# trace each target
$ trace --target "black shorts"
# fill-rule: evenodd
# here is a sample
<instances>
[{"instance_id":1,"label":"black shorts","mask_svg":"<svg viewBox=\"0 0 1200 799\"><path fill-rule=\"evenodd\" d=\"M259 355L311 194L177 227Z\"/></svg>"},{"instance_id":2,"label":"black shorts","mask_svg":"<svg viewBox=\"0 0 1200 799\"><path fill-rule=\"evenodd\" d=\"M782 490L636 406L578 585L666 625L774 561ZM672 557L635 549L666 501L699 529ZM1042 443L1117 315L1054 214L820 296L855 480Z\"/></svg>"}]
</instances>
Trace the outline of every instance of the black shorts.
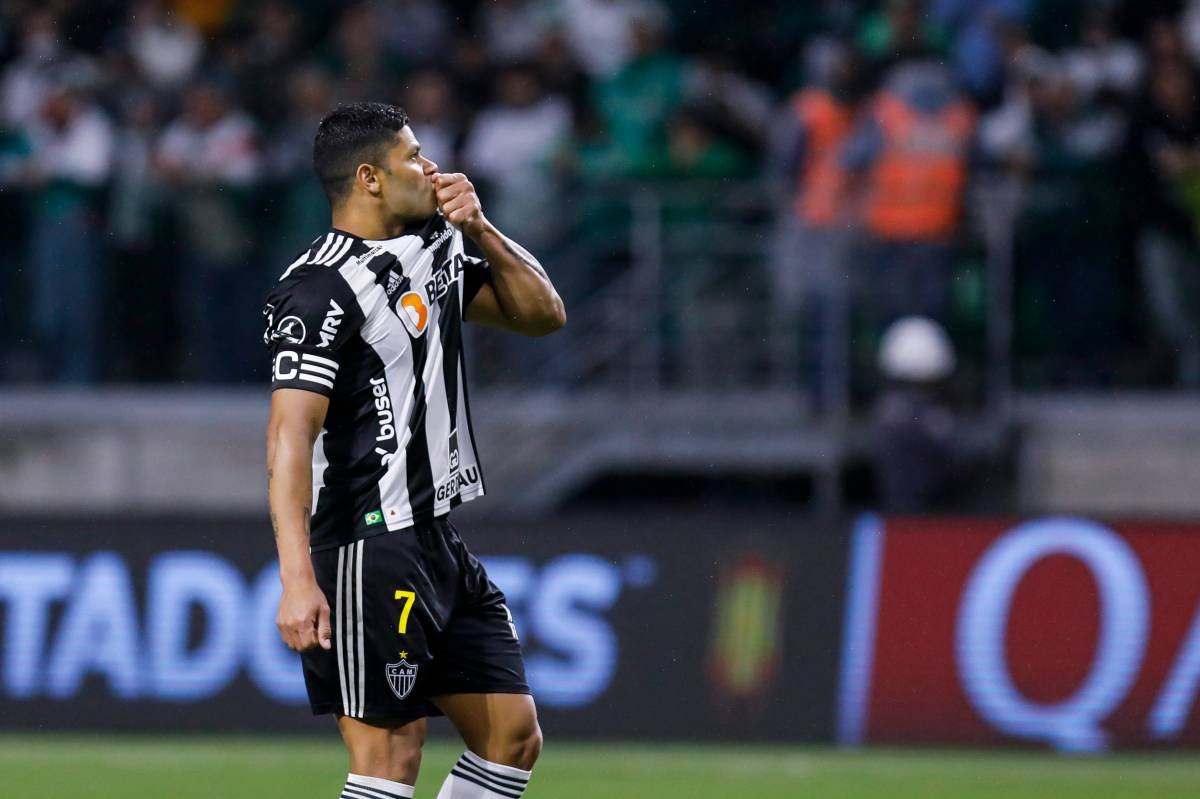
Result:
<instances>
[{"instance_id":1,"label":"black shorts","mask_svg":"<svg viewBox=\"0 0 1200 799\"><path fill-rule=\"evenodd\" d=\"M428 699L455 693L529 693L519 639L503 594L489 579L483 566L467 549L453 525L445 516L398 531L391 531L311 555L318 583L330 604L333 634L331 650L313 648L301 654L308 696L314 714L333 713L355 717L404 722L442 713Z\"/></svg>"}]
</instances>

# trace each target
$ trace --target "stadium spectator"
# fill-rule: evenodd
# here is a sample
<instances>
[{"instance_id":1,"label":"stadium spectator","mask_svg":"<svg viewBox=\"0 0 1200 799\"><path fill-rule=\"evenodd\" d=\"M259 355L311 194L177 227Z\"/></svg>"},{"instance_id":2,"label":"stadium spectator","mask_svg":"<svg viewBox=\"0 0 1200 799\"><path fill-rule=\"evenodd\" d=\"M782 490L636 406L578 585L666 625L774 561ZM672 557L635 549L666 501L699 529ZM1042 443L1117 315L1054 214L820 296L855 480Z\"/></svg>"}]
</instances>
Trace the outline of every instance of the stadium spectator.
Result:
<instances>
[{"instance_id":1,"label":"stadium spectator","mask_svg":"<svg viewBox=\"0 0 1200 799\"><path fill-rule=\"evenodd\" d=\"M594 96L600 122L611 148L610 160L618 174L629 176L647 176L663 171L666 164L667 125L682 101L685 62L679 55L665 47L663 40L665 22L661 16L653 13L639 13L631 16L629 22L632 33L632 57L612 76L596 83Z\"/></svg>"},{"instance_id":2,"label":"stadium spectator","mask_svg":"<svg viewBox=\"0 0 1200 799\"><path fill-rule=\"evenodd\" d=\"M1103 9L1092 9L1085 21L1079 46L1067 49L1063 55L1065 70L1082 100L1103 99L1107 96L1122 101L1132 98L1141 86L1143 71L1143 60L1140 52L1134 44L1117 36L1108 12Z\"/></svg>"},{"instance_id":3,"label":"stadium spectator","mask_svg":"<svg viewBox=\"0 0 1200 799\"><path fill-rule=\"evenodd\" d=\"M21 20L18 56L6 66L0 88L0 112L7 126L19 128L32 123L41 112L42 103L48 91L54 66L71 58L71 52L61 43L57 17L49 9L38 9L31 12Z\"/></svg>"},{"instance_id":4,"label":"stadium spectator","mask_svg":"<svg viewBox=\"0 0 1200 799\"><path fill-rule=\"evenodd\" d=\"M445 53L452 34L452 18L450 12L450 5L439 0L370 0L371 15L382 34L382 41L394 64L406 66L410 68L430 64Z\"/></svg>"},{"instance_id":5,"label":"stadium spectator","mask_svg":"<svg viewBox=\"0 0 1200 799\"><path fill-rule=\"evenodd\" d=\"M747 151L757 153L764 149L770 135L770 127L775 111L775 101L769 89L746 76L722 52L697 54L686 64L683 77L682 103L692 109L701 111L715 124L719 124L724 134L738 142Z\"/></svg>"},{"instance_id":6,"label":"stadium spectator","mask_svg":"<svg viewBox=\"0 0 1200 799\"><path fill-rule=\"evenodd\" d=\"M854 221L849 173L840 157L855 128L860 100L860 72L857 58L848 47L836 45L831 49L814 50L809 60L812 79L807 87L792 96L783 111L774 145L776 174L787 187L788 201L780 213L776 252L771 265L775 368L783 374L793 375L798 364L816 362L806 371L811 382L833 367L837 342L831 340L835 294L844 283L838 280L842 246ZM814 357L803 358L801 344L807 342Z\"/></svg>"},{"instance_id":7,"label":"stadium spectator","mask_svg":"<svg viewBox=\"0 0 1200 799\"><path fill-rule=\"evenodd\" d=\"M864 223L873 241L865 282L875 291L874 310L882 325L907 314L919 314L941 321L946 318L952 247L958 233L975 121L973 106L958 92L945 69L931 62L911 62L898 65L889 75L865 119L844 150L843 164L865 175Z\"/></svg>"},{"instance_id":8,"label":"stadium spectator","mask_svg":"<svg viewBox=\"0 0 1200 799\"><path fill-rule=\"evenodd\" d=\"M488 185L492 218L532 246L543 247L552 231L553 206L557 198L549 167L556 151L567 142L571 117L566 98L543 95L538 74L530 64L505 67L496 80L496 102L478 113L464 143L462 157L466 170Z\"/></svg>"},{"instance_id":9,"label":"stadium spectator","mask_svg":"<svg viewBox=\"0 0 1200 799\"><path fill-rule=\"evenodd\" d=\"M47 378L64 382L89 383L98 377L99 304L101 240L99 217L101 193L112 169L113 131L109 119L87 96L88 89L96 84L94 65L79 58L56 68L37 117L27 126L32 153L21 177L26 187L33 191L29 261L32 280L32 328L39 347L46 356Z\"/></svg>"},{"instance_id":10,"label":"stadium spectator","mask_svg":"<svg viewBox=\"0 0 1200 799\"><path fill-rule=\"evenodd\" d=\"M921 317L905 317L894 322L883 335L878 353L878 367L886 383L875 404L872 434L873 452L872 457L881 511L892 513L925 513L945 509L952 504L960 491L962 457L959 450L956 415L947 399L945 387L956 367L956 356L945 330L932 320Z\"/></svg>"},{"instance_id":11,"label":"stadium spectator","mask_svg":"<svg viewBox=\"0 0 1200 799\"><path fill-rule=\"evenodd\" d=\"M913 311L947 319L945 291L964 181L1003 170L1030 188L1014 232L1019 339L1067 342L1072 352L1139 343L1145 325L1179 352L1180 380L1196 381L1184 320L1196 314L1180 305L1194 247L1179 221L1188 212L1190 175L1153 143L1162 130L1169 141L1190 124L1187 116L1167 118L1155 96L1178 94L1191 75L1167 76L1167 64L1189 74L1200 50L1200 1L1043 3L1036 0L826 0L805 4L667 0L361 0L350 3L208 0L58 0L6 4L0 15L0 179L6 187L7 263L32 264L34 223L47 188L17 183L56 70L82 53L96 53L99 72L87 93L89 108L122 121L112 171L85 193L94 211L109 210L108 237L94 236L86 260L116 288L138 278L166 244L171 261L186 257L208 264L253 264L255 250L292 241L319 203L305 166L313 120L329 106L358 99L400 99L408 108L426 151L444 167L476 170L516 200L489 206L511 216L522 237L557 247L556 262L577 264L578 285L563 277L574 306L629 264L631 182L716 178L751 181L764 166L791 186L792 238L763 258L774 304L791 304L833 269L810 213L851 172L857 189L837 215L844 229L864 228L875 243L868 267L866 316L879 322ZM161 157L147 174L144 146L191 96L179 92L199 75L222 74L222 101L244 130L262 129L263 162L244 177L205 190ZM883 90L834 169L817 169L816 138L796 116L798 53L833 54L844 37L872 83ZM165 378L170 364L196 362L175 352L147 362L140 353L114 351L112 364L93 364L91 372ZM1149 201L1124 216L1113 168L1129 113L1136 117L1125 164L1140 163L1134 185ZM951 77L936 92L907 91L898 76L944 53ZM536 85L520 103L493 95L507 66L534 64ZM496 147L497 113L520 120L521 157L501 158ZM26 314L24 281L31 269L6 274L4 306ZM966 95L978 100L982 113L974 161L963 128ZM683 211L664 199L664 236L674 235L678 219L698 220L697 195ZM47 350L45 365L9 358L6 374L57 374ZM153 327L169 349L172 314L122 337L144 340ZM816 323L801 339L817 342L828 325L809 309L791 312ZM903 153L905 142L937 145L933 158ZM285 187L254 203L259 177ZM234 230L217 244L199 230ZM28 337L17 320L8 319L3 331ZM1121 295L1118 285L1140 288L1141 296ZM473 160L455 158L465 140ZM160 197L173 214L155 213ZM162 297L173 279L151 290ZM1102 295L1111 308L1088 305Z\"/></svg>"},{"instance_id":12,"label":"stadium spectator","mask_svg":"<svg viewBox=\"0 0 1200 799\"><path fill-rule=\"evenodd\" d=\"M285 0L264 0L253 13L249 30L244 34L222 37L222 52L219 58L223 68L235 78L247 107L261 120L276 120L291 114L290 102L297 99L288 83L296 66L307 61L303 36L303 21L298 11Z\"/></svg>"},{"instance_id":13,"label":"stadium spectator","mask_svg":"<svg viewBox=\"0 0 1200 799\"><path fill-rule=\"evenodd\" d=\"M141 0L131 7L129 14L129 26L125 33L124 49L129 53L142 79L155 89L164 92L177 90L191 78L203 54L203 43L198 31L184 19L174 14L164 0Z\"/></svg>"},{"instance_id":14,"label":"stadium spectator","mask_svg":"<svg viewBox=\"0 0 1200 799\"><path fill-rule=\"evenodd\" d=\"M119 380L147 380L172 372L174 364L174 325L172 307L176 270L162 268L171 258L162 237L162 194L154 172L154 153L162 116L161 106L152 92L146 90L126 91L122 99L115 138L113 176L108 208L107 229L111 250L110 262L114 289L109 302L118 339L123 345L115 354L114 375ZM138 346L147 341L161 342L161 346Z\"/></svg>"},{"instance_id":15,"label":"stadium spectator","mask_svg":"<svg viewBox=\"0 0 1200 799\"><path fill-rule=\"evenodd\" d=\"M264 176L276 190L270 193L280 204L272 209L276 220L267 236L273 249L284 251L299 250L307 245L311 230L327 223L328 205L323 192L312 171L312 134L321 119L334 104L333 77L319 65L309 64L293 70L288 77L286 114L263 140L263 164Z\"/></svg>"},{"instance_id":16,"label":"stadium spectator","mask_svg":"<svg viewBox=\"0 0 1200 799\"><path fill-rule=\"evenodd\" d=\"M750 164L745 152L721 134L703 112L685 107L675 115L668 127L667 155L668 159L667 175L700 179L731 179L745 174Z\"/></svg>"},{"instance_id":17,"label":"stadium spectator","mask_svg":"<svg viewBox=\"0 0 1200 799\"><path fill-rule=\"evenodd\" d=\"M536 57L550 26L550 12L540 0L495 0L480 5L477 14L476 28L492 59L500 63L531 60Z\"/></svg>"},{"instance_id":18,"label":"stadium spectator","mask_svg":"<svg viewBox=\"0 0 1200 799\"><path fill-rule=\"evenodd\" d=\"M637 31L649 26L660 30L666 23L666 10L655 0L557 0L557 19L580 65L594 78L600 80L614 76L632 59L638 55Z\"/></svg>"},{"instance_id":19,"label":"stadium spectator","mask_svg":"<svg viewBox=\"0 0 1200 799\"><path fill-rule=\"evenodd\" d=\"M950 51L956 76L963 88L980 102L988 106L998 99L1003 88L1005 55L1005 32L1026 21L1034 0L932 0L928 13L951 38Z\"/></svg>"},{"instance_id":20,"label":"stadium spectator","mask_svg":"<svg viewBox=\"0 0 1200 799\"><path fill-rule=\"evenodd\" d=\"M1117 349L1122 301L1119 233L1122 215L1121 196L1110 189L1118 180L1116 158L1125 130L1124 112L1112 104L1085 100L1076 89L1061 59L1032 46L1023 48L1015 60L1013 90L1002 107L989 114L981 126L980 151L987 160L1004 165L1037 187L1036 201L1025 202L1014 230L1015 278L1019 321L1016 344L1042 378L1076 386L1104 378L1109 368L1101 364ZM1080 205L1087 202L1088 214L1077 213Z\"/></svg>"},{"instance_id":21,"label":"stadium spectator","mask_svg":"<svg viewBox=\"0 0 1200 799\"><path fill-rule=\"evenodd\" d=\"M402 104L408 113L412 125L420 140L423 154L438 164L442 171L455 171L461 134L460 122L456 113L456 103L453 84L444 72L431 68L412 74L402 94Z\"/></svg>"},{"instance_id":22,"label":"stadium spectator","mask_svg":"<svg viewBox=\"0 0 1200 799\"><path fill-rule=\"evenodd\" d=\"M1196 95L1200 82L1192 65L1172 60L1154 64L1150 75L1148 96L1136 117L1130 137L1132 164L1139 189L1140 233L1137 244L1143 286L1154 326L1177 353L1179 383L1193 388L1200 385L1200 243L1196 240L1200 215L1200 110Z\"/></svg>"},{"instance_id":23,"label":"stadium spectator","mask_svg":"<svg viewBox=\"0 0 1200 799\"><path fill-rule=\"evenodd\" d=\"M0 238L7 243L0 251L0 356L0 379L11 380L38 379L39 358L29 341L28 295L26 259L28 235L27 211L20 183L30 152L30 142L23 130L6 126L0 120Z\"/></svg>"},{"instance_id":24,"label":"stadium spectator","mask_svg":"<svg viewBox=\"0 0 1200 799\"><path fill-rule=\"evenodd\" d=\"M255 359L244 344L255 336L260 323L251 309L258 309L266 281L252 266L253 233L247 208L261 166L253 121L233 103L227 86L211 76L194 84L185 95L183 113L167 127L157 148L156 167L166 185L178 235L176 250L180 273L177 309L181 323L187 367L193 371L187 376L205 382L233 382L250 377Z\"/></svg>"},{"instance_id":25,"label":"stadium spectator","mask_svg":"<svg viewBox=\"0 0 1200 799\"><path fill-rule=\"evenodd\" d=\"M325 65L337 78L337 95L342 102L368 101L390 94L391 78L400 72L402 66L396 50L388 48L383 35L383 23L377 14L373 3L357 2L343 9L326 44L323 60Z\"/></svg>"},{"instance_id":26,"label":"stadium spectator","mask_svg":"<svg viewBox=\"0 0 1200 799\"><path fill-rule=\"evenodd\" d=\"M881 9L866 16L859 29L859 45L865 59L879 75L885 75L892 66L907 60L928 60L943 53L946 49L945 33L937 24L937 19L926 13L924 0L886 0Z\"/></svg>"}]
</instances>

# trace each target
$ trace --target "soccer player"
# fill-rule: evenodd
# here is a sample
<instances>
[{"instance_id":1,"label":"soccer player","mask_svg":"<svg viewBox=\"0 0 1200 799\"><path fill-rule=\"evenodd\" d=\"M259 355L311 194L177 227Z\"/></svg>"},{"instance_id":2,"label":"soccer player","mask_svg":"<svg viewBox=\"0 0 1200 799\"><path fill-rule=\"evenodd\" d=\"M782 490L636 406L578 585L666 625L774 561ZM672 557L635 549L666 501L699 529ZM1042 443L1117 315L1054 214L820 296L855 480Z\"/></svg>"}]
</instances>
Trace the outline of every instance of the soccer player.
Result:
<instances>
[{"instance_id":1,"label":"soccer player","mask_svg":"<svg viewBox=\"0 0 1200 799\"><path fill-rule=\"evenodd\" d=\"M550 333L565 324L564 306L540 263L486 220L471 182L463 174L443 174L422 152L402 108L366 102L338 108L321 121L314 144L314 166L331 203L332 227L288 266L267 299L265 340L271 350L273 378L267 445L269 497L283 586L277 621L284 643L300 652L312 712L334 713L350 757L343 799L396 799L413 796L428 716L445 714L468 746L439 791L439 799L516 799L522 795L542 743L515 627L505 599L446 517L450 509L485 492L469 414L461 331L462 319L534 337ZM465 255L463 234L475 241L487 260Z\"/></svg>"}]
</instances>

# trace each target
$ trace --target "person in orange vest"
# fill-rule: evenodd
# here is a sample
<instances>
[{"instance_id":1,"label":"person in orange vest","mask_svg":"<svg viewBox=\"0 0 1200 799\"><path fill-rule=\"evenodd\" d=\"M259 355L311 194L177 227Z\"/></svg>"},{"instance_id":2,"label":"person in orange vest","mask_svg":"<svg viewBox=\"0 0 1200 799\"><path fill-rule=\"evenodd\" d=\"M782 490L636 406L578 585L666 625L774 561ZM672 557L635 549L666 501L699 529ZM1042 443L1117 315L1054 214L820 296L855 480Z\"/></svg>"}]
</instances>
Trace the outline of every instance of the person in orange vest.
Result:
<instances>
[{"instance_id":1,"label":"person in orange vest","mask_svg":"<svg viewBox=\"0 0 1200 799\"><path fill-rule=\"evenodd\" d=\"M952 249L960 228L963 202L974 139L975 117L973 106L958 91L944 67L930 62L908 62L895 67L874 99L868 114L843 153L842 164L862 177L861 220L873 242L870 257L864 260L871 273L858 283L874 292L866 301L881 325L908 314L919 314L945 322Z\"/></svg>"},{"instance_id":2,"label":"person in orange vest","mask_svg":"<svg viewBox=\"0 0 1200 799\"><path fill-rule=\"evenodd\" d=\"M773 301L776 323L774 361L786 374L795 372L797 363L811 362L816 368L801 368L811 378L831 367L831 304L839 273L839 247L852 216L850 174L841 161L842 149L857 127L862 68L852 48L826 41L814 46L808 54L813 81L790 98L783 113L782 132L776 139L776 169L791 196L781 217L772 265ZM799 352L802 341L814 344L813 351L805 356Z\"/></svg>"}]
</instances>

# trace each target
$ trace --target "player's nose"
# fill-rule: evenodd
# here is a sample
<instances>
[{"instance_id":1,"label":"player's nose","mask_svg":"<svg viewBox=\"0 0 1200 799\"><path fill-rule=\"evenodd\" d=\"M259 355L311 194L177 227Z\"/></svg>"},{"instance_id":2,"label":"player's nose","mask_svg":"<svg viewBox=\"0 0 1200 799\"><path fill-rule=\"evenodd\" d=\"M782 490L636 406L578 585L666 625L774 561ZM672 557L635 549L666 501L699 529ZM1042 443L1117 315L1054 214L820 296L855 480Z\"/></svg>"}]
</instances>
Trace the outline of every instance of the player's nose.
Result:
<instances>
[{"instance_id":1,"label":"player's nose","mask_svg":"<svg viewBox=\"0 0 1200 799\"><path fill-rule=\"evenodd\" d=\"M424 174L431 176L438 172L438 166L435 162L424 156L425 165L424 170Z\"/></svg>"}]
</instances>

